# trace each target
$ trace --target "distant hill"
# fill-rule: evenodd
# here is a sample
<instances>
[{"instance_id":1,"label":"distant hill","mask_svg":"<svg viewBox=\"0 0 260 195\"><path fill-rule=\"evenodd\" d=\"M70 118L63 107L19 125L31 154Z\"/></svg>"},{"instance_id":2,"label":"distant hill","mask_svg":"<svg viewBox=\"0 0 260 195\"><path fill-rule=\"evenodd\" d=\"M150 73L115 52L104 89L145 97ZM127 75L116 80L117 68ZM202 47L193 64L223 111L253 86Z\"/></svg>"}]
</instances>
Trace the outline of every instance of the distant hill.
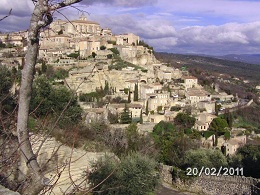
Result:
<instances>
[{"instance_id":1,"label":"distant hill","mask_svg":"<svg viewBox=\"0 0 260 195\"><path fill-rule=\"evenodd\" d=\"M192 55L188 55L168 53L164 53L158 52L159 53L155 53L156 58L161 61L165 63L168 63L178 68L185 66L189 69L194 69L198 68L212 73L227 74L231 76L237 77L250 80L254 82L259 82L260 78L260 65L246 63L244 62L217 58L215 57L211 57ZM259 54L259 58L260 60L260 56Z\"/></svg>"},{"instance_id":2,"label":"distant hill","mask_svg":"<svg viewBox=\"0 0 260 195\"><path fill-rule=\"evenodd\" d=\"M260 54L243 54L239 55L233 54L229 54L231 55L226 55L217 57L213 57L216 58L230 60L234 61L238 61L252 64L256 64L260 65Z\"/></svg>"}]
</instances>

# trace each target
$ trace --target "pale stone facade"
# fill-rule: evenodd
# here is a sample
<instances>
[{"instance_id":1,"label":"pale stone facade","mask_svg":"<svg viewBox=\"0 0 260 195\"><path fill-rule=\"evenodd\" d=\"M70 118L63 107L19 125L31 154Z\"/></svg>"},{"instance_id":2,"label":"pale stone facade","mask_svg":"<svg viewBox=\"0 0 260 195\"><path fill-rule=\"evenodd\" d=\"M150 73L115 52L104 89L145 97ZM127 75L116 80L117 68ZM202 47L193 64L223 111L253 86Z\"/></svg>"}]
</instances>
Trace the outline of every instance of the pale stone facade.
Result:
<instances>
[{"instance_id":1,"label":"pale stone facade","mask_svg":"<svg viewBox=\"0 0 260 195\"><path fill-rule=\"evenodd\" d=\"M203 110L204 110L208 113L215 113L215 102L211 101L201 101L197 103L197 105L198 109Z\"/></svg>"},{"instance_id":2,"label":"pale stone facade","mask_svg":"<svg viewBox=\"0 0 260 195\"><path fill-rule=\"evenodd\" d=\"M190 76L186 76L182 79L184 79L184 82L185 90L187 90L191 88L197 88L198 86L198 79L196 77Z\"/></svg>"},{"instance_id":3,"label":"pale stone facade","mask_svg":"<svg viewBox=\"0 0 260 195\"><path fill-rule=\"evenodd\" d=\"M27 32L25 31L22 31L18 32L6 33L0 34L0 42L4 43L5 44L12 44L16 46L23 46L27 36Z\"/></svg>"},{"instance_id":4,"label":"pale stone facade","mask_svg":"<svg viewBox=\"0 0 260 195\"><path fill-rule=\"evenodd\" d=\"M79 20L73 20L69 22L68 21L58 20L54 21L50 26L50 27L54 32L55 33L61 32L64 34L71 34L75 36L78 36L83 37L88 35L86 34L100 34L101 32L101 27L98 23L87 20L86 16L82 15L81 16Z\"/></svg>"},{"instance_id":5,"label":"pale stone facade","mask_svg":"<svg viewBox=\"0 0 260 195\"><path fill-rule=\"evenodd\" d=\"M211 114L205 113L201 113L195 117L196 119L194 126L194 130L195 129L199 131L207 131L210 125L210 124L215 117L216 119L216 116Z\"/></svg>"},{"instance_id":6,"label":"pale stone facade","mask_svg":"<svg viewBox=\"0 0 260 195\"><path fill-rule=\"evenodd\" d=\"M134 118L138 118L140 117L143 106L141 104L133 103L129 103L131 104L127 104L127 107L132 114L133 119ZM113 113L116 114L116 112L119 116L121 112L122 113L125 108L125 104L109 104L107 108Z\"/></svg>"},{"instance_id":7,"label":"pale stone facade","mask_svg":"<svg viewBox=\"0 0 260 195\"><path fill-rule=\"evenodd\" d=\"M232 101L234 99L234 95L231 94L231 95L226 94L228 93L222 92L216 95L212 95L212 98L215 99L219 99L221 101Z\"/></svg>"},{"instance_id":8,"label":"pale stone facade","mask_svg":"<svg viewBox=\"0 0 260 195\"><path fill-rule=\"evenodd\" d=\"M140 87L140 91L141 95L140 93L140 99L146 99L146 94L153 94L154 92L154 87L150 86L151 85L141 84Z\"/></svg>"},{"instance_id":9,"label":"pale stone facade","mask_svg":"<svg viewBox=\"0 0 260 195\"><path fill-rule=\"evenodd\" d=\"M198 102L203 101L210 101L211 99L211 94L202 89L189 89L185 94L185 95L187 99L190 103L191 105L195 105L196 106Z\"/></svg>"},{"instance_id":10,"label":"pale stone facade","mask_svg":"<svg viewBox=\"0 0 260 195\"><path fill-rule=\"evenodd\" d=\"M163 120L165 120L165 116L160 114L151 114L149 115L147 121L148 119L148 122L154 123L158 123Z\"/></svg>"},{"instance_id":11,"label":"pale stone facade","mask_svg":"<svg viewBox=\"0 0 260 195\"><path fill-rule=\"evenodd\" d=\"M129 34L123 34L114 36L116 37L116 44L119 45L131 45L135 46L139 44L140 39L139 36L136 35L132 33L127 33Z\"/></svg>"},{"instance_id":12,"label":"pale stone facade","mask_svg":"<svg viewBox=\"0 0 260 195\"><path fill-rule=\"evenodd\" d=\"M108 110L104 108L90 108L92 109L88 109L84 110L86 111L86 117L85 121L86 123L90 123L98 121L107 121L108 119Z\"/></svg>"},{"instance_id":13,"label":"pale stone facade","mask_svg":"<svg viewBox=\"0 0 260 195\"><path fill-rule=\"evenodd\" d=\"M163 111L165 109L163 108L169 104L171 100L170 99L170 93L166 92L162 93L159 93L147 94L148 108L149 111L156 111L159 106L162 106Z\"/></svg>"},{"instance_id":14,"label":"pale stone facade","mask_svg":"<svg viewBox=\"0 0 260 195\"><path fill-rule=\"evenodd\" d=\"M231 140L226 140L224 144L223 142L223 146L224 146L226 151L226 155L234 155L239 147L241 147L245 145L246 143L246 135L242 136L238 136L230 139Z\"/></svg>"}]
</instances>

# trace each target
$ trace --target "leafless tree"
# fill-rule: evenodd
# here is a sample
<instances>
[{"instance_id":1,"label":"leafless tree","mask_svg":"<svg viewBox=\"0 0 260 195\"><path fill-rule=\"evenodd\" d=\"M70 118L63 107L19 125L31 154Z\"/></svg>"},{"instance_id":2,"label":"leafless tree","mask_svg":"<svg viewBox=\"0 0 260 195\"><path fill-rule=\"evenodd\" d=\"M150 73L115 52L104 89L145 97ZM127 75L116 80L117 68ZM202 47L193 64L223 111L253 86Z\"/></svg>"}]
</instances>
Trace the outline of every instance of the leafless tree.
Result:
<instances>
[{"instance_id":1,"label":"leafless tree","mask_svg":"<svg viewBox=\"0 0 260 195\"><path fill-rule=\"evenodd\" d=\"M28 32L28 49L25 58L25 65L22 71L22 77L19 96L19 105L17 121L17 132L19 145L20 155L25 161L27 165L33 173L31 178L32 184L25 190L31 194L37 194L49 183L49 179L44 176L42 171L40 167L35 154L33 153L32 146L29 139L28 121L29 117L29 106L31 98L33 78L34 78L34 71L36 63L38 53L39 49L39 38L40 30L50 25L53 20L52 13L57 10L71 5L79 2L83 0L65 0L55 3L53 1L45 0L39 0L35 2L35 7L31 18L30 25Z\"/></svg>"}]
</instances>

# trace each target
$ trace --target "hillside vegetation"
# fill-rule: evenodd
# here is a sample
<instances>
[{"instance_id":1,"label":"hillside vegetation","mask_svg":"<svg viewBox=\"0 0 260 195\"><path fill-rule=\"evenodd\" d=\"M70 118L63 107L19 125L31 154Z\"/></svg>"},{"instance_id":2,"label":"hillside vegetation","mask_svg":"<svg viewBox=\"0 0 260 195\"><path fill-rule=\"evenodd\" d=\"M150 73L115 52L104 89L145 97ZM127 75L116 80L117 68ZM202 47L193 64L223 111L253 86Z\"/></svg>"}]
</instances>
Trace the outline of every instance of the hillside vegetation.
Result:
<instances>
[{"instance_id":1,"label":"hillside vegetation","mask_svg":"<svg viewBox=\"0 0 260 195\"><path fill-rule=\"evenodd\" d=\"M168 53L155 53L156 58L159 60L172 65L177 68L184 66L188 68L195 68L204 69L202 70L223 74L227 74L232 75L236 77L240 77L244 79L248 79L252 81L253 82L259 82L260 78L260 66L258 65L241 62L232 61L203 56L189 55L176 54Z\"/></svg>"},{"instance_id":2,"label":"hillside vegetation","mask_svg":"<svg viewBox=\"0 0 260 195\"><path fill-rule=\"evenodd\" d=\"M186 70L192 75L198 78L199 83L205 87L211 89L215 88L215 85L218 84L220 89L224 91L229 94L237 95L241 98L248 99L253 99L256 104L254 104L250 107L245 109L234 112L234 118L241 118L245 122L251 124L259 129L260 127L260 104L259 100L260 92L256 90L255 86L260 84L260 65L248 64L248 63L232 61L203 56L189 55L176 54L168 53L155 53L156 58L162 62L179 69L186 67Z\"/></svg>"}]
</instances>

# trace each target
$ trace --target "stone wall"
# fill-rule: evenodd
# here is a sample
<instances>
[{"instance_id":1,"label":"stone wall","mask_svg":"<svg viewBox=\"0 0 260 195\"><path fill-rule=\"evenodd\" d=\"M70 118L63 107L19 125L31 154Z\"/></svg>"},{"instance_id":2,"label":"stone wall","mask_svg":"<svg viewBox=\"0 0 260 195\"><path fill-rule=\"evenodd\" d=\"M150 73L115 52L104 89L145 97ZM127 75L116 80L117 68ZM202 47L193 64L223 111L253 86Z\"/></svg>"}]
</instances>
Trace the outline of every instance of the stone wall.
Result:
<instances>
[{"instance_id":1,"label":"stone wall","mask_svg":"<svg viewBox=\"0 0 260 195\"><path fill-rule=\"evenodd\" d=\"M173 167L164 165L160 165L161 177L162 181L175 185L179 189L193 192L201 194L214 195L223 195L221 194L230 195L256 195L260 194L260 180L253 178L249 177L233 176L207 176L203 175L200 177L195 177L187 181L183 181L178 179L173 182L171 172Z\"/></svg>"}]
</instances>

